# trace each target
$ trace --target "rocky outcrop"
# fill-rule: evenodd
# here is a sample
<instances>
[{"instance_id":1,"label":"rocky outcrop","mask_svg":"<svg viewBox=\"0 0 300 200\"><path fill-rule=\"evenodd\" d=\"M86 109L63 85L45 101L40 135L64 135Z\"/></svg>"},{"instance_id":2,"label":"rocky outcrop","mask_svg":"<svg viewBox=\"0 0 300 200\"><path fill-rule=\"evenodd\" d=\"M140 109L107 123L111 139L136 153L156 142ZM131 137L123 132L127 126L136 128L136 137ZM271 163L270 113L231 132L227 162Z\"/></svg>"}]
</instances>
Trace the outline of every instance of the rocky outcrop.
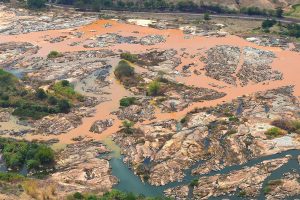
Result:
<instances>
[{"instance_id":1,"label":"rocky outcrop","mask_svg":"<svg viewBox=\"0 0 300 200\"><path fill-rule=\"evenodd\" d=\"M247 167L241 170L233 171L228 174L218 175L205 177L201 177L198 182L198 186L195 187L193 191L194 199L206 199L210 197L214 197L224 195L233 192L237 191L238 189L242 191L244 195L254 197L258 195L262 187L263 182L271 173L273 171L277 169L283 165L288 162L288 158L282 158L280 159L276 159L267 161L263 161L263 162L252 167Z\"/></svg>"},{"instance_id":2,"label":"rocky outcrop","mask_svg":"<svg viewBox=\"0 0 300 200\"><path fill-rule=\"evenodd\" d=\"M91 132L97 133L101 133L107 129L107 128L112 126L114 121L113 119L106 119L104 120L99 120L93 123L93 124L90 129Z\"/></svg>"},{"instance_id":3,"label":"rocky outcrop","mask_svg":"<svg viewBox=\"0 0 300 200\"><path fill-rule=\"evenodd\" d=\"M274 180L269 181L266 187L267 187L266 192L266 199L269 200L277 200L286 199L293 196L300 195L300 184L299 182L300 174L294 173L289 173L284 176L284 177L280 179Z\"/></svg>"},{"instance_id":4,"label":"rocky outcrop","mask_svg":"<svg viewBox=\"0 0 300 200\"><path fill-rule=\"evenodd\" d=\"M106 148L101 144L94 142L80 142L76 144L69 145L62 151L58 155L57 160L57 172L53 173L48 179L58 184L58 188L61 190L60 193L89 192L94 192L102 194L107 191L111 190L112 186L117 183L117 179L111 175L111 173L108 160L97 158L98 154L107 152Z\"/></svg>"},{"instance_id":5,"label":"rocky outcrop","mask_svg":"<svg viewBox=\"0 0 300 200\"><path fill-rule=\"evenodd\" d=\"M282 73L271 68L270 65L275 57L274 53L267 51L257 49L250 47L244 47L243 52L244 62L240 70L237 74L238 77L241 81L242 85L247 85L249 82L258 83L269 80L281 80L282 78Z\"/></svg>"},{"instance_id":6,"label":"rocky outcrop","mask_svg":"<svg viewBox=\"0 0 300 200\"><path fill-rule=\"evenodd\" d=\"M292 142L285 143L272 139L267 138L264 132L271 127L270 123L274 118L281 117L297 118L299 109L297 101L293 95L293 87L284 87L277 89L259 93L246 97L242 97L231 102L210 108L204 108L196 109L179 121L171 120L160 121L144 124L131 134L119 132L114 136L115 141L119 144L125 156L125 162L129 163L136 173L137 167L143 165L143 161L148 158L151 162L150 166L147 172L149 176L148 182L153 185L164 185L170 182L181 180L185 177L185 169L193 167L192 174L197 175L204 175L214 171L218 171L228 166L244 164L253 159L291 149L300 149L297 133L288 137Z\"/></svg>"},{"instance_id":7,"label":"rocky outcrop","mask_svg":"<svg viewBox=\"0 0 300 200\"><path fill-rule=\"evenodd\" d=\"M226 45L222 46L217 46L212 48L207 51L207 58L205 59L206 67L205 65L206 75L211 77L215 79L223 81L229 84L235 85L236 83L236 77L233 76L237 68L240 61L241 51L238 47L227 46Z\"/></svg>"},{"instance_id":8,"label":"rocky outcrop","mask_svg":"<svg viewBox=\"0 0 300 200\"><path fill-rule=\"evenodd\" d=\"M143 45L154 45L160 43L164 43L166 40L164 36L158 35L148 35L146 36L145 36L140 39L140 43Z\"/></svg>"},{"instance_id":9,"label":"rocky outcrop","mask_svg":"<svg viewBox=\"0 0 300 200\"><path fill-rule=\"evenodd\" d=\"M276 55L272 52L258 49L250 47L246 47L242 48L225 45L210 48L207 52L206 51L207 56L204 60L205 64L206 75L229 84L233 85L237 85L238 81L243 86L244 86L250 83L258 83L268 81L280 80L283 78L281 72L272 69L271 64Z\"/></svg>"}]
</instances>

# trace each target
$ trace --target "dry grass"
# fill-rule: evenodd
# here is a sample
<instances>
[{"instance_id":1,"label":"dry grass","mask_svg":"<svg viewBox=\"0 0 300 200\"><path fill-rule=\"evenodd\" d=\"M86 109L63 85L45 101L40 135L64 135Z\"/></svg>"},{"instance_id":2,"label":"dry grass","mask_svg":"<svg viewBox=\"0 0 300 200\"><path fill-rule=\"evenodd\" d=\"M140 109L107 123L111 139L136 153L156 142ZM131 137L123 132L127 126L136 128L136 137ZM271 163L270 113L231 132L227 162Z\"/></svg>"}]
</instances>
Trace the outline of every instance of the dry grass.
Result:
<instances>
[{"instance_id":1,"label":"dry grass","mask_svg":"<svg viewBox=\"0 0 300 200\"><path fill-rule=\"evenodd\" d=\"M57 185L53 183L44 183L42 184L40 183L36 180L26 180L28 181L24 181L22 185L27 195L28 195L34 199L41 200L47 200L58 199L54 196L56 196L56 191Z\"/></svg>"}]
</instances>

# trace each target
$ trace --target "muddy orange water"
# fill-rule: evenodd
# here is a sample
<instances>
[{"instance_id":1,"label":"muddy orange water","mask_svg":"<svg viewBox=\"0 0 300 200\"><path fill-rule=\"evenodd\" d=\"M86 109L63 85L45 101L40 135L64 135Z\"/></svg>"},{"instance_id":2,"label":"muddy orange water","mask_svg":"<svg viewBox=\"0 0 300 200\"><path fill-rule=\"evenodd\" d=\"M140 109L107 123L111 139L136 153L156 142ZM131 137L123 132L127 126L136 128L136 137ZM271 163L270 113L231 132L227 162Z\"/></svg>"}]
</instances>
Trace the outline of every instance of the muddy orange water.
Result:
<instances>
[{"instance_id":1,"label":"muddy orange water","mask_svg":"<svg viewBox=\"0 0 300 200\"><path fill-rule=\"evenodd\" d=\"M156 109L156 120L177 119L183 118L185 114L197 107L212 106L227 102L240 96L276 88L282 86L295 85L294 95L299 98L300 94L300 68L299 64L300 58L300 54L289 50L283 50L279 48L264 47L248 42L242 38L232 35L224 37L208 37L192 36L186 40L182 31L173 29L161 30L118 22L113 20L99 20L91 24L81 27L73 29L44 31L12 36L0 35L0 42L7 42L11 41L20 42L29 42L40 47L37 56L45 56L52 50L57 50L61 52L78 51L86 51L96 49L109 49L114 51L121 50L129 51L133 53L141 53L149 51L152 49L157 49L161 50L174 48L178 52L178 56L183 55L181 58L182 64L175 69L181 70L182 66L193 63L195 69L200 70L200 75L193 74L186 77L177 75L176 80L185 84L197 87L204 87L227 93L225 97L215 100L195 103L180 112L168 113L161 113L159 109ZM242 88L238 82L237 86L232 86L220 81L218 81L206 76L202 70L204 65L199 59L207 49L217 45L229 45L241 47L248 46L264 50L268 50L274 52L277 57L272 64L273 69L278 70L283 73L284 80L266 82L258 84L251 84ZM119 100L124 96L131 95L128 91L111 76L110 77L112 83L107 90L111 93L107 97L112 100L99 104L96 108L96 114L92 117L84 118L82 125L67 133L56 136L50 135L51 136L29 135L26 139L47 139L58 138L61 143L73 143L72 138L79 136L86 136L86 137L100 140L107 137L118 130L121 123L116 116L109 114L113 111L117 111L119 104ZM145 46L137 44L119 44L104 48L90 48L88 49L83 47L84 42L94 37L106 33L116 33L125 36L134 36L138 38L151 34L158 34L166 37L166 42L150 46ZM94 121L109 118L115 119L114 125L101 134L90 133L89 130ZM68 37L64 41L57 43L51 43L44 41L45 37L53 37L64 36ZM71 35L72 32L83 32L82 38L78 38ZM79 46L69 46L74 42L79 42ZM104 24L109 24L113 26L105 28ZM198 55L192 59L190 55ZM184 57L184 52L190 54ZM240 62L242 64L243 55ZM143 124L138 124L135 126L140 126Z\"/></svg>"}]
</instances>

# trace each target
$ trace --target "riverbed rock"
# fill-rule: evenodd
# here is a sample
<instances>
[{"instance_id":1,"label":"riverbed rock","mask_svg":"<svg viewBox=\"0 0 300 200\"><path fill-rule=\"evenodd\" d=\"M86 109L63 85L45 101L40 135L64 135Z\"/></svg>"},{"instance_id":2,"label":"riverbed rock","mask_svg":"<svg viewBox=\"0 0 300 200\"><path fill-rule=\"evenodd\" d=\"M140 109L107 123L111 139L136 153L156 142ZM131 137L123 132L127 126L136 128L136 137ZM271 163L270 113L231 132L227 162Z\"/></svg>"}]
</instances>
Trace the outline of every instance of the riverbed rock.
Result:
<instances>
[{"instance_id":1,"label":"riverbed rock","mask_svg":"<svg viewBox=\"0 0 300 200\"><path fill-rule=\"evenodd\" d=\"M112 177L108 160L97 158L98 154L107 152L106 148L102 144L95 142L80 142L75 144L69 145L62 151L59 154L57 160L57 172L51 174L48 179L58 184L60 189L61 190L68 194L76 192L95 192L99 194L102 194L107 191L111 190L112 186L117 183L117 179L113 176Z\"/></svg>"},{"instance_id":2,"label":"riverbed rock","mask_svg":"<svg viewBox=\"0 0 300 200\"><path fill-rule=\"evenodd\" d=\"M213 176L201 177L198 182L198 186L194 187L193 191L194 199L206 199L210 197L215 197L231 193L237 191L237 189L241 190L246 196L250 196L254 197L257 196L262 188L262 184L265 179L270 175L272 171L276 170L287 162L288 162L288 158L281 158L279 159L275 159L262 162L252 167L245 167L244 169L232 171L231 173L227 174L221 174L223 175L218 174Z\"/></svg>"},{"instance_id":3,"label":"riverbed rock","mask_svg":"<svg viewBox=\"0 0 300 200\"><path fill-rule=\"evenodd\" d=\"M114 121L113 119L106 119L104 120L99 120L93 123L93 124L90 129L91 132L97 133L101 133L107 129L107 128L112 126Z\"/></svg>"}]
</instances>

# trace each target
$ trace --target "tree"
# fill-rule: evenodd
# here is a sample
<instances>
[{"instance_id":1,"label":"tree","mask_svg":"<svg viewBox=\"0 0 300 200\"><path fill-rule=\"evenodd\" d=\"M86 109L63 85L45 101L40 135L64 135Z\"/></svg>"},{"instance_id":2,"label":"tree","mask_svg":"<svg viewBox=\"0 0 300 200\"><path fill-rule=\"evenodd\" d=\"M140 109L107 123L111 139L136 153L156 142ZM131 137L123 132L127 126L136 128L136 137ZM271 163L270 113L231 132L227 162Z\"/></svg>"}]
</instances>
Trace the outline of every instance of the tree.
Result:
<instances>
[{"instance_id":1,"label":"tree","mask_svg":"<svg viewBox=\"0 0 300 200\"><path fill-rule=\"evenodd\" d=\"M205 21L210 20L210 16L209 13L205 13L204 16L204 20L207 20Z\"/></svg>"},{"instance_id":2,"label":"tree","mask_svg":"<svg viewBox=\"0 0 300 200\"><path fill-rule=\"evenodd\" d=\"M39 9L45 7L46 1L47 0L27 0L27 6L31 9Z\"/></svg>"},{"instance_id":3,"label":"tree","mask_svg":"<svg viewBox=\"0 0 300 200\"><path fill-rule=\"evenodd\" d=\"M54 162L54 153L52 149L44 145L40 145L42 146L39 146L37 151L35 155L35 159L41 163L42 164L52 164L50 163Z\"/></svg>"}]
</instances>

